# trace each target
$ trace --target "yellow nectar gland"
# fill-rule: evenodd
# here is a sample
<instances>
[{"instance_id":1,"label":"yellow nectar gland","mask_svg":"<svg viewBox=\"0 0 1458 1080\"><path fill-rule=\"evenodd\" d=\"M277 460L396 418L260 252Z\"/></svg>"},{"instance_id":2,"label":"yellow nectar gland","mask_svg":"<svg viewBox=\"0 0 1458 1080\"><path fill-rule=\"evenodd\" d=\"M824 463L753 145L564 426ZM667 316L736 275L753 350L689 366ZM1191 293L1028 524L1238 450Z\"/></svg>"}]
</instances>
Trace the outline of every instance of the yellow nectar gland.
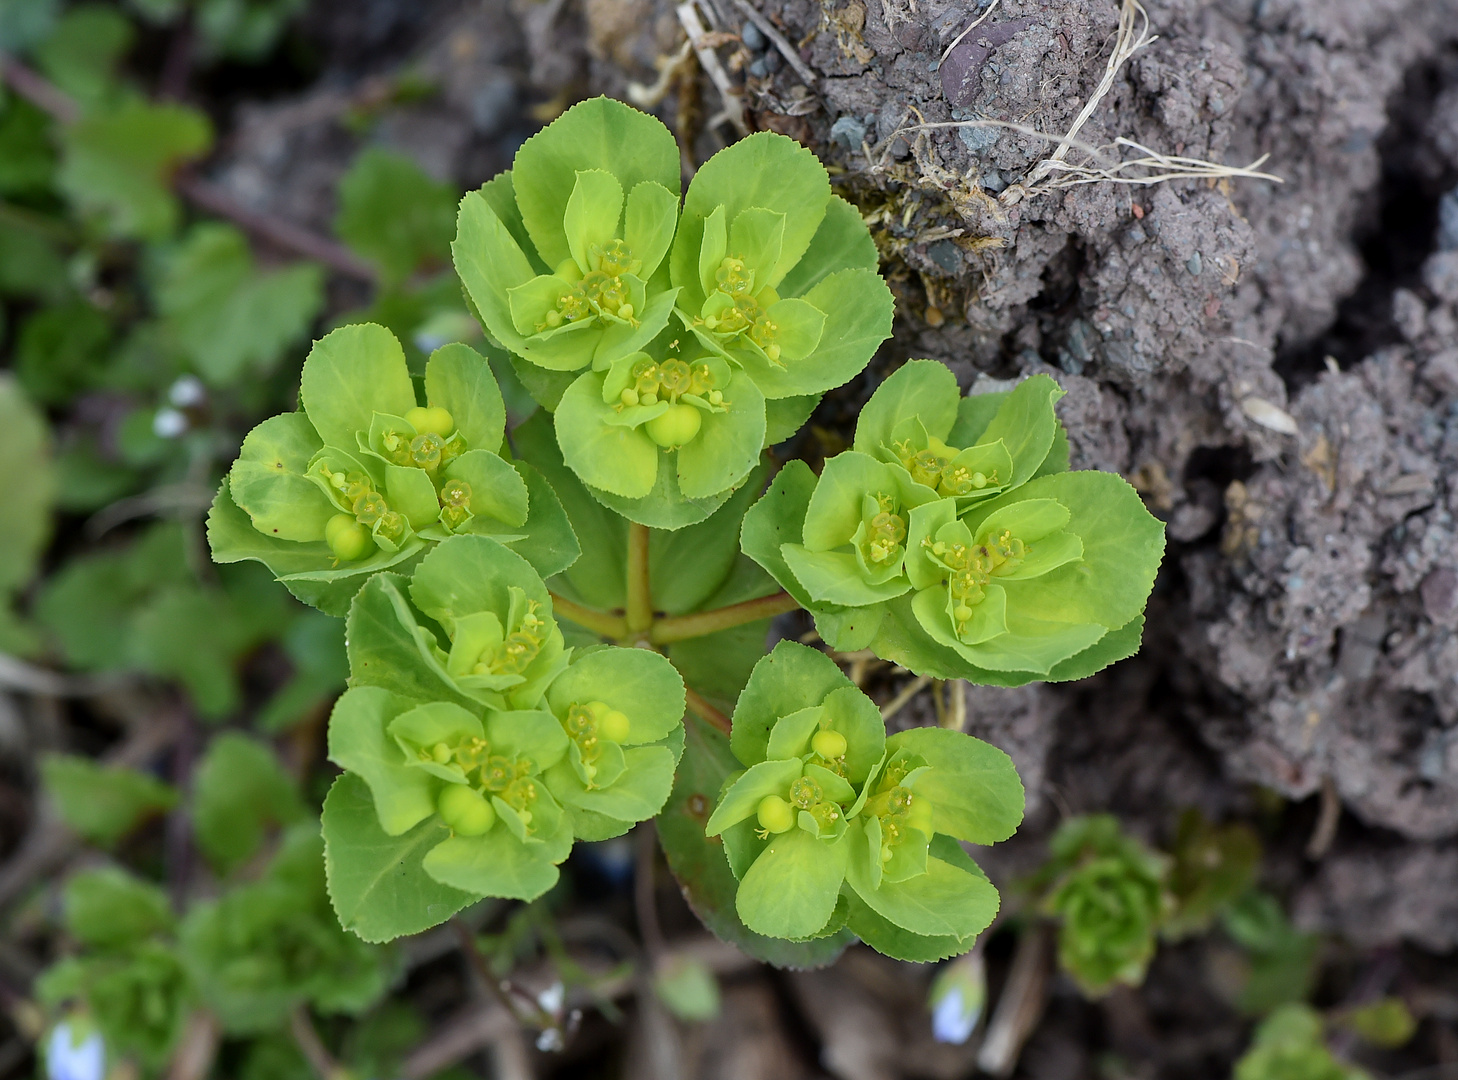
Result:
<instances>
[{"instance_id":1,"label":"yellow nectar gland","mask_svg":"<svg viewBox=\"0 0 1458 1080\"><path fill-rule=\"evenodd\" d=\"M615 238L602 245L593 245L589 252L589 260L595 269L611 277L616 277L623 274L636 274L642 269L642 261L634 257L632 252L623 240Z\"/></svg>"},{"instance_id":2,"label":"yellow nectar gland","mask_svg":"<svg viewBox=\"0 0 1458 1080\"><path fill-rule=\"evenodd\" d=\"M940 454L933 448L916 451L908 441L896 443L894 451L917 484L933 488L946 497L964 496L999 483L996 470L989 473L971 470L964 466L951 464L950 457ZM948 447L936 440L939 446L950 452L952 448Z\"/></svg>"}]
</instances>

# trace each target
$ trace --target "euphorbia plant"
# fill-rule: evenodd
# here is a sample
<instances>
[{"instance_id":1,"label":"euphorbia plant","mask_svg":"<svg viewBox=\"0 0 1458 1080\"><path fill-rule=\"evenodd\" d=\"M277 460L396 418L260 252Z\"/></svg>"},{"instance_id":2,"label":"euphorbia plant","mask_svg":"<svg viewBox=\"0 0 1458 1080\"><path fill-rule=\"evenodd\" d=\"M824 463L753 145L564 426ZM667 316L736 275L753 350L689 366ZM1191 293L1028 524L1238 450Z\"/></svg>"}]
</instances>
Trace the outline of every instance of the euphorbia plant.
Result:
<instances>
[{"instance_id":1,"label":"euphorbia plant","mask_svg":"<svg viewBox=\"0 0 1458 1080\"><path fill-rule=\"evenodd\" d=\"M1062 389L1042 375L1003 393L963 398L945 366L915 360L888 377L862 412L853 449L829 459L818 478L803 461L777 465L765 452L802 426L822 395L862 373L891 328L892 305L867 228L812 154L783 136L760 132L720 152L698 170L680 205L680 152L662 123L614 101L581 102L522 146L511 169L461 200L454 262L495 364L508 362L542 410L510 431L488 361L461 344L436 351L419 379L385 329L345 326L317 343L304 368L300 412L272 419L253 432L214 506L208 531L219 560L261 559L305 601L347 618L350 686L330 717L329 755L342 769L322 817L330 897L343 924L373 942L429 928L483 895L530 899L552 887L575 841L609 839L654 816L667 856L693 907L714 930L759 957L800 966L828 961L854 936L893 956L926 961L966 951L996 913L998 895L961 846L1004 840L1021 820L1023 791L1005 754L957 732L920 728L889 735L876 705L821 651L784 642L765 655L771 617L804 607L832 649L869 649L920 674L1004 684L1084 676L1136 650L1163 532L1120 478L1068 470L1068 443L1053 409Z\"/></svg>"}]
</instances>

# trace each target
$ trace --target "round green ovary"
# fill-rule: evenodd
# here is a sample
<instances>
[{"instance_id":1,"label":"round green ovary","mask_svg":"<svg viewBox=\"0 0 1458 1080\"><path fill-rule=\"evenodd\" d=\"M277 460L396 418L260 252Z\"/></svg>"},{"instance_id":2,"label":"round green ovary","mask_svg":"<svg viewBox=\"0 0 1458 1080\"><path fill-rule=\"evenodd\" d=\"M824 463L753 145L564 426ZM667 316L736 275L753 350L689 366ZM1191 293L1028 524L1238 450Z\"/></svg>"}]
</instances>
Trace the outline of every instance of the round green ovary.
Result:
<instances>
[{"instance_id":1,"label":"round green ovary","mask_svg":"<svg viewBox=\"0 0 1458 1080\"><path fill-rule=\"evenodd\" d=\"M676 448L692 440L698 434L702 424L700 410L693 406L685 403L675 403L665 413L647 422L644 426L650 438L658 445L665 448Z\"/></svg>"},{"instance_id":2,"label":"round green ovary","mask_svg":"<svg viewBox=\"0 0 1458 1080\"><path fill-rule=\"evenodd\" d=\"M777 834L786 832L794 825L795 812L788 802L778 795L768 795L761 800L757 809L757 816L760 827L768 832Z\"/></svg>"},{"instance_id":3,"label":"round green ovary","mask_svg":"<svg viewBox=\"0 0 1458 1080\"><path fill-rule=\"evenodd\" d=\"M374 545L370 532L353 517L346 514L337 514L326 523L324 532L326 542L335 556L344 561L354 561L362 558L373 549Z\"/></svg>"},{"instance_id":4,"label":"round green ovary","mask_svg":"<svg viewBox=\"0 0 1458 1080\"><path fill-rule=\"evenodd\" d=\"M453 416L445 409L437 406L423 407L416 406L407 411L404 418L414 429L418 435L432 433L444 439L455 430Z\"/></svg>"},{"instance_id":5,"label":"round green ovary","mask_svg":"<svg viewBox=\"0 0 1458 1080\"><path fill-rule=\"evenodd\" d=\"M437 806L440 817L457 835L470 836L482 835L490 830L496 819L495 811L488 800L473 788L460 784L451 784L444 789L438 799Z\"/></svg>"},{"instance_id":6,"label":"round green ovary","mask_svg":"<svg viewBox=\"0 0 1458 1080\"><path fill-rule=\"evenodd\" d=\"M846 753L847 743L845 737L838 732L829 729L816 732L812 738L811 743L812 750L823 759L830 760L838 759Z\"/></svg>"},{"instance_id":7,"label":"round green ovary","mask_svg":"<svg viewBox=\"0 0 1458 1080\"><path fill-rule=\"evenodd\" d=\"M621 743L629 736L630 721L624 713L611 707L600 701L593 701L588 704L587 708L593 715L598 736L610 742Z\"/></svg>"}]
</instances>

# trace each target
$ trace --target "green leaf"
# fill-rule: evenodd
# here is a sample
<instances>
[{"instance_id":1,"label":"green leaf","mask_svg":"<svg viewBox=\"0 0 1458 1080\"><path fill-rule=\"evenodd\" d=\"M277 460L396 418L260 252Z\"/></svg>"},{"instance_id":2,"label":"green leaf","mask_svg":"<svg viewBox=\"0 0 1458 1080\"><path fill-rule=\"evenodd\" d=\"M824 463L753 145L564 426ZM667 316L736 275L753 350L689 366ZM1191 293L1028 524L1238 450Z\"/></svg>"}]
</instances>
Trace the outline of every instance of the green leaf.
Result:
<instances>
[{"instance_id":1,"label":"green leaf","mask_svg":"<svg viewBox=\"0 0 1458 1080\"><path fill-rule=\"evenodd\" d=\"M899 927L924 936L966 938L974 936L989 926L999 907L999 898L996 890L985 877L976 876L934 857L929 857L926 873L893 883L883 880L879 888L873 888L861 868L863 860L851 858L847 870L847 880L862 901L875 912Z\"/></svg>"},{"instance_id":2,"label":"green leaf","mask_svg":"<svg viewBox=\"0 0 1458 1080\"><path fill-rule=\"evenodd\" d=\"M380 550L358 563L338 563L324 542L301 543L285 541L258 531L232 498L226 480L214 500L207 519L207 536L214 561L225 564L251 560L264 564L300 600L328 614L343 618L348 612L351 601L368 576L389 568L407 572L421 553L422 545L417 539L393 553Z\"/></svg>"},{"instance_id":3,"label":"green leaf","mask_svg":"<svg viewBox=\"0 0 1458 1080\"><path fill-rule=\"evenodd\" d=\"M411 158L376 147L367 147L356 158L337 186L340 208L334 224L338 236L359 255L378 266L386 284L401 282L419 268L446 264L454 231L457 194L453 186L432 180Z\"/></svg>"},{"instance_id":4,"label":"green leaf","mask_svg":"<svg viewBox=\"0 0 1458 1080\"><path fill-rule=\"evenodd\" d=\"M555 436L552 417L539 412L515 429L512 438L518 453L544 476L559 499L576 536L590 539L577 559L563 576L571 597L598 609L607 610L623 606L625 585L626 522L591 495L572 471L565 466ZM554 590L561 587L554 581Z\"/></svg>"},{"instance_id":5,"label":"green leaf","mask_svg":"<svg viewBox=\"0 0 1458 1080\"><path fill-rule=\"evenodd\" d=\"M915 417L929 435L946 441L956 422L960 395L954 374L943 364L933 360L911 360L885 379L859 413L854 439L854 450L885 460L881 452L892 448L897 428ZM969 446L971 442L955 444Z\"/></svg>"},{"instance_id":6,"label":"green leaf","mask_svg":"<svg viewBox=\"0 0 1458 1080\"><path fill-rule=\"evenodd\" d=\"M697 437L680 447L677 452L677 471L680 490L687 499L711 498L742 483L758 461L765 441L766 420L763 398L754 382L740 375L735 375L724 390L728 412L709 414L703 418L702 427Z\"/></svg>"},{"instance_id":7,"label":"green leaf","mask_svg":"<svg viewBox=\"0 0 1458 1080\"><path fill-rule=\"evenodd\" d=\"M302 821L307 814L292 778L284 771L271 749L241 734L227 732L213 740L193 776L192 812L197 846L219 874L227 875L251 859L262 847L268 830Z\"/></svg>"},{"instance_id":8,"label":"green leaf","mask_svg":"<svg viewBox=\"0 0 1458 1080\"><path fill-rule=\"evenodd\" d=\"M785 463L766 492L745 515L741 538L742 550L772 576L802 607L809 608L815 603L790 569L783 556L782 548L785 543L799 543L803 540L802 527L817 480L807 464L797 459Z\"/></svg>"},{"instance_id":9,"label":"green leaf","mask_svg":"<svg viewBox=\"0 0 1458 1080\"><path fill-rule=\"evenodd\" d=\"M1110 629L1123 627L1143 612L1164 551L1164 526L1147 511L1137 492L1117 475L1090 470L1044 476L977 508L965 520L975 530L982 519L1001 508L1025 499L1054 498L1069 509L1073 517L1067 529L1083 540L1083 559L1032 580L1006 581L1010 606L1052 623L1095 623Z\"/></svg>"},{"instance_id":10,"label":"green leaf","mask_svg":"<svg viewBox=\"0 0 1458 1080\"><path fill-rule=\"evenodd\" d=\"M817 839L801 828L792 828L787 832L773 837L740 882L736 903L737 912L748 928L758 933L777 938L808 938L818 933L831 919L845 874L849 847L843 840L828 842Z\"/></svg>"},{"instance_id":11,"label":"green leaf","mask_svg":"<svg viewBox=\"0 0 1458 1080\"><path fill-rule=\"evenodd\" d=\"M176 199L166 187L170 174L178 165L206 154L212 139L210 124L200 112L177 105L150 105L132 98L113 110L94 113L63 130L63 158L57 184L84 214L99 216L110 236L162 240L175 229L179 212Z\"/></svg>"},{"instance_id":12,"label":"green leaf","mask_svg":"<svg viewBox=\"0 0 1458 1080\"><path fill-rule=\"evenodd\" d=\"M564 859L571 844L570 824L564 815L561 825L566 832L565 845L554 839L545 844L530 846L519 841L501 821L483 836L451 836L429 851L422 860L425 872L438 882L485 895L527 901L534 900L556 884L560 874L555 863Z\"/></svg>"},{"instance_id":13,"label":"green leaf","mask_svg":"<svg viewBox=\"0 0 1458 1080\"><path fill-rule=\"evenodd\" d=\"M1011 759L1002 750L965 734L941 728L913 728L887 738L886 747L888 755L903 749L926 759L933 767L916 778L914 790L918 796L924 795L932 802L935 831L972 843L988 845L1010 838L1023 819L1024 790Z\"/></svg>"},{"instance_id":14,"label":"green leaf","mask_svg":"<svg viewBox=\"0 0 1458 1080\"><path fill-rule=\"evenodd\" d=\"M517 201L511 170L506 170L498 174L479 189L479 194L507 230L517 246L526 255L534 274L549 274L554 269L541 259L528 234Z\"/></svg>"},{"instance_id":15,"label":"green leaf","mask_svg":"<svg viewBox=\"0 0 1458 1080\"><path fill-rule=\"evenodd\" d=\"M815 968L834 962L852 938L843 932L805 942L794 942L757 935L744 926L734 908L738 884L729 868L722 843L705 837L704 827L726 778L741 767L730 751L728 739L692 714L685 719L685 750L678 769L674 789L656 824L668 863L694 913L713 933L755 958L778 967Z\"/></svg>"},{"instance_id":16,"label":"green leaf","mask_svg":"<svg viewBox=\"0 0 1458 1080\"><path fill-rule=\"evenodd\" d=\"M0 193L7 195L33 195L51 188L57 154L49 136L50 119L40 109L17 97L10 96L0 112ZM0 27L0 49L4 49L4 30ZM0 13L0 24L6 17ZM7 228L7 241L10 242L10 233Z\"/></svg>"},{"instance_id":17,"label":"green leaf","mask_svg":"<svg viewBox=\"0 0 1458 1080\"><path fill-rule=\"evenodd\" d=\"M738 539L740 519L761 491L768 466L763 466L741 485L726 503L704 521L670 532L655 530L650 537L650 585L655 608L670 615L682 614L704 607L712 595L724 586L740 558ZM612 607L622 606L621 598L616 600ZM761 596L774 591L768 588Z\"/></svg>"},{"instance_id":18,"label":"green leaf","mask_svg":"<svg viewBox=\"0 0 1458 1080\"><path fill-rule=\"evenodd\" d=\"M658 471L656 484L648 495L638 499L625 498L597 488L589 487L590 494L606 507L629 520L656 529L674 531L705 520L720 508L733 494L733 488L727 488L709 497L689 499L680 490L677 467L671 455Z\"/></svg>"},{"instance_id":19,"label":"green leaf","mask_svg":"<svg viewBox=\"0 0 1458 1080\"><path fill-rule=\"evenodd\" d=\"M540 577L548 578L561 573L574 565L582 553L578 537L556 492L539 471L524 462L514 462L513 466L526 483L530 510L527 520L520 530L525 534L521 540L507 542L507 546L527 560Z\"/></svg>"},{"instance_id":20,"label":"green leaf","mask_svg":"<svg viewBox=\"0 0 1458 1080\"><path fill-rule=\"evenodd\" d=\"M301 340L323 305L323 273L317 265L301 263L272 273L259 273L244 235L233 227L214 222L196 225L166 260L156 287L157 303L169 333L194 368L213 386L229 386L248 374L263 374L272 370L286 348Z\"/></svg>"},{"instance_id":21,"label":"green leaf","mask_svg":"<svg viewBox=\"0 0 1458 1080\"><path fill-rule=\"evenodd\" d=\"M145 774L119 766L105 766L82 757L60 754L46 754L40 761L43 786L66 824L84 839L109 848L148 818L170 810L179 797L173 788Z\"/></svg>"},{"instance_id":22,"label":"green leaf","mask_svg":"<svg viewBox=\"0 0 1458 1080\"><path fill-rule=\"evenodd\" d=\"M716 154L697 171L690 185L671 258L672 282L686 290L680 301L685 310L697 312L704 299L697 271L706 218L722 205L726 226L748 208L761 208L784 214L786 225L779 256L763 281L756 280L756 287L777 286L806 253L823 219L831 197L827 172L811 152L783 135L761 131L741 140Z\"/></svg>"},{"instance_id":23,"label":"green leaf","mask_svg":"<svg viewBox=\"0 0 1458 1080\"><path fill-rule=\"evenodd\" d=\"M833 692L853 685L832 659L817 650L789 641L781 641L755 667L734 711L731 740L734 755L745 767L764 761L771 730L779 719L808 706L822 703Z\"/></svg>"},{"instance_id":24,"label":"green leaf","mask_svg":"<svg viewBox=\"0 0 1458 1080\"><path fill-rule=\"evenodd\" d=\"M782 296L795 297L803 295L830 274L843 269L878 269L879 258L875 243L858 209L838 195L832 195L826 207L826 213L803 257L786 275L777 288Z\"/></svg>"},{"instance_id":25,"label":"green leaf","mask_svg":"<svg viewBox=\"0 0 1458 1080\"><path fill-rule=\"evenodd\" d=\"M250 431L228 476L227 487L236 505L247 513L255 529L269 537L296 542L323 541L325 523L338 512L321 490L305 474L312 456L323 446L304 412L279 414L264 421Z\"/></svg>"},{"instance_id":26,"label":"green leaf","mask_svg":"<svg viewBox=\"0 0 1458 1080\"><path fill-rule=\"evenodd\" d=\"M35 50L36 59L43 72L65 93L88 107L104 102L115 90L115 69L135 41L135 31L131 23L120 11L98 4L80 4L67 11L51 33Z\"/></svg>"},{"instance_id":27,"label":"green leaf","mask_svg":"<svg viewBox=\"0 0 1458 1080\"><path fill-rule=\"evenodd\" d=\"M821 395L811 395L780 398L766 401L766 423L765 446L772 446L788 440L798 432L810 417L821 400Z\"/></svg>"},{"instance_id":28,"label":"green leaf","mask_svg":"<svg viewBox=\"0 0 1458 1080\"><path fill-rule=\"evenodd\" d=\"M50 513L56 490L56 475L51 459L51 439L44 419L10 376L0 376L0 474L6 477L4 540L0 545L0 604L4 603L8 592L26 583L35 571L37 561L49 538L51 530Z\"/></svg>"},{"instance_id":29,"label":"green leaf","mask_svg":"<svg viewBox=\"0 0 1458 1080\"><path fill-rule=\"evenodd\" d=\"M731 712L756 663L764 656L771 620L762 619L701 637L674 643L668 649L669 656L688 684L724 713ZM776 591L775 584L759 566L745 556L739 555L721 589L702 604L703 609L708 610L772 594Z\"/></svg>"},{"instance_id":30,"label":"green leaf","mask_svg":"<svg viewBox=\"0 0 1458 1080\"><path fill-rule=\"evenodd\" d=\"M603 374L587 371L571 385L563 396L555 415L555 428L565 463L588 485L624 499L643 499L652 492L658 477L660 449L643 430L612 423L616 416L613 407L602 400Z\"/></svg>"},{"instance_id":31,"label":"green leaf","mask_svg":"<svg viewBox=\"0 0 1458 1080\"><path fill-rule=\"evenodd\" d=\"M525 355L525 338L516 329L511 315L507 292L532 280L538 274L525 252L481 192L468 192L459 205L456 239L452 243L454 266L488 334L497 342L514 354Z\"/></svg>"},{"instance_id":32,"label":"green leaf","mask_svg":"<svg viewBox=\"0 0 1458 1080\"><path fill-rule=\"evenodd\" d=\"M80 871L66 881L63 899L66 931L85 946L102 949L123 947L170 930L175 921L168 898L158 887L118 868L104 867Z\"/></svg>"},{"instance_id":33,"label":"green leaf","mask_svg":"<svg viewBox=\"0 0 1458 1080\"><path fill-rule=\"evenodd\" d=\"M1052 407L1066 393L1048 375L1035 375L1020 383L1011 391L979 438L980 443L1002 440L1013 458L1014 470L1012 479L1006 487L1016 487L1031 478L1047 457L1059 426Z\"/></svg>"},{"instance_id":34,"label":"green leaf","mask_svg":"<svg viewBox=\"0 0 1458 1080\"><path fill-rule=\"evenodd\" d=\"M375 413L402 415L417 405L415 392L409 376L404 353L397 339L387 330L371 323L340 327L316 342L305 362L301 378L300 398L309 418L326 445L351 452L356 446L356 433L369 430Z\"/></svg>"},{"instance_id":35,"label":"green leaf","mask_svg":"<svg viewBox=\"0 0 1458 1080\"><path fill-rule=\"evenodd\" d=\"M429 405L444 408L451 414L457 430L472 449L498 452L503 444L505 429L505 407L500 390L486 358L467 345L456 343L443 346L431 354L425 369L426 397Z\"/></svg>"},{"instance_id":36,"label":"green leaf","mask_svg":"<svg viewBox=\"0 0 1458 1080\"><path fill-rule=\"evenodd\" d=\"M428 633L418 626L406 596L406 580L395 573L381 573L370 578L358 592L351 604L347 622L347 644L352 686L375 686L414 701L447 700L469 708L478 705L453 686L442 665L427 663L417 634Z\"/></svg>"},{"instance_id":37,"label":"green leaf","mask_svg":"<svg viewBox=\"0 0 1458 1080\"><path fill-rule=\"evenodd\" d=\"M913 963L933 963L968 952L975 944L975 937L935 936L916 934L897 925L876 912L851 891L845 894L848 901L847 928L867 945L886 956Z\"/></svg>"},{"instance_id":38,"label":"green leaf","mask_svg":"<svg viewBox=\"0 0 1458 1080\"><path fill-rule=\"evenodd\" d=\"M618 180L621 191L630 192L642 181L654 181L677 196L680 189L680 160L676 141L661 121L619 102L600 96L574 105L544 129L522 144L513 162L512 179L521 216L532 242L546 264L554 267L572 254L563 222L579 170L604 170Z\"/></svg>"},{"instance_id":39,"label":"green leaf","mask_svg":"<svg viewBox=\"0 0 1458 1080\"><path fill-rule=\"evenodd\" d=\"M805 294L801 301L825 315L824 328L813 351L803 358L776 365L742 350L735 355L768 399L823 393L845 384L865 369L881 343L891 336L894 300L882 277L873 270L851 269L827 275Z\"/></svg>"},{"instance_id":40,"label":"green leaf","mask_svg":"<svg viewBox=\"0 0 1458 1080\"><path fill-rule=\"evenodd\" d=\"M382 831L370 791L361 778L347 773L336 779L323 806L323 833L326 845L325 861L330 899L342 925L366 941L381 942L418 933L442 922L480 898L476 895L443 885L426 874L421 863L426 853L448 838L451 832L437 819L426 820L396 837Z\"/></svg>"},{"instance_id":41,"label":"green leaf","mask_svg":"<svg viewBox=\"0 0 1458 1080\"><path fill-rule=\"evenodd\" d=\"M656 743L674 731L684 714L685 697L682 679L669 661L660 654L640 649L606 647L578 655L549 687L547 693L548 705L559 718L565 717L569 705L598 701L624 713L629 719L628 735L618 741L625 745Z\"/></svg>"},{"instance_id":42,"label":"green leaf","mask_svg":"<svg viewBox=\"0 0 1458 1080\"><path fill-rule=\"evenodd\" d=\"M22 325L15 345L15 371L25 392L37 402L58 405L101 382L107 347L111 344L113 329L111 322L91 304L78 299L34 312Z\"/></svg>"}]
</instances>

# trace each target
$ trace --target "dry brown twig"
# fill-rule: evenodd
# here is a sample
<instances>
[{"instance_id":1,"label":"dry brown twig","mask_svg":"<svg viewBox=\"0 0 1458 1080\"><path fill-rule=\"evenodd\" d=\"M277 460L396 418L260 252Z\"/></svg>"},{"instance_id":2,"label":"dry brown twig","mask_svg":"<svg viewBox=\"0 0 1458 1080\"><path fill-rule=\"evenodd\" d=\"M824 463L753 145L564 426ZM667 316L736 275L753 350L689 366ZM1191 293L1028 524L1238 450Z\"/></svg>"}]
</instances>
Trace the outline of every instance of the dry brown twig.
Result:
<instances>
[{"instance_id":1,"label":"dry brown twig","mask_svg":"<svg viewBox=\"0 0 1458 1080\"><path fill-rule=\"evenodd\" d=\"M1056 136L1017 122L986 118L941 122L920 122L902 126L883 141L880 155L871 165L872 171L885 171L890 151L898 137L938 130L970 128L1000 128L1057 144L1051 153L1034 164L1022 179L1010 185L996 199L1004 208L1053 191L1093 183L1110 183L1144 186L1176 180L1241 178L1283 183L1283 178L1260 170L1270 155L1263 155L1245 167L1226 165L1188 156L1164 154L1123 136L1104 146L1094 146L1077 137L1116 82L1117 76L1133 55L1159 39L1151 33L1148 15L1140 0L1123 0L1113 49L1099 83L1065 134ZM943 58L992 11L991 7L948 46ZM1074 163L1067 158L1075 150L1085 155L1086 161ZM1134 150L1137 156L1124 158L1124 150Z\"/></svg>"},{"instance_id":2,"label":"dry brown twig","mask_svg":"<svg viewBox=\"0 0 1458 1080\"><path fill-rule=\"evenodd\" d=\"M715 85L723 101L723 109L707 121L707 126L712 128L723 122L729 122L741 136L749 134L749 128L744 117L744 106L741 96L730 80L708 37L709 32L703 23L695 0L686 0L675 7L676 15L687 36L701 67Z\"/></svg>"}]
</instances>

